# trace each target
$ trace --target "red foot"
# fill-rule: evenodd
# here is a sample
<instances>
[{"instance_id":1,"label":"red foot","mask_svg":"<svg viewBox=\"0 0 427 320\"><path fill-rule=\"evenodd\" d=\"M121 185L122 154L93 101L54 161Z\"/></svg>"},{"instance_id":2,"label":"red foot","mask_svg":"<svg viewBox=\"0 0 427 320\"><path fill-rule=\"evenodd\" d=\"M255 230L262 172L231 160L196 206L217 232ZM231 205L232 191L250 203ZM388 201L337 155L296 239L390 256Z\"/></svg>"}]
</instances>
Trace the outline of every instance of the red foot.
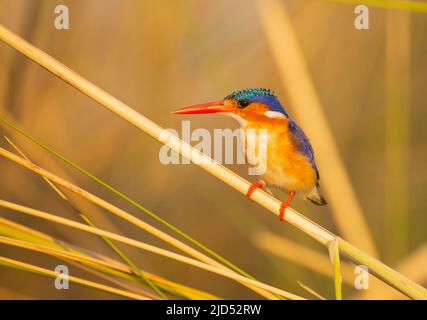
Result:
<instances>
[{"instance_id":1,"label":"red foot","mask_svg":"<svg viewBox=\"0 0 427 320\"><path fill-rule=\"evenodd\" d=\"M246 194L246 196L249 200L250 199L254 191L259 188L261 188L264 186L260 183L256 182L254 182L249 188Z\"/></svg>"},{"instance_id":2,"label":"red foot","mask_svg":"<svg viewBox=\"0 0 427 320\"><path fill-rule=\"evenodd\" d=\"M282 202L279 213L279 220L282 221L284 220L285 211L288 206L290 205L293 198L295 194L294 190L293 192L292 190L289 195L287 200L283 202Z\"/></svg>"}]
</instances>

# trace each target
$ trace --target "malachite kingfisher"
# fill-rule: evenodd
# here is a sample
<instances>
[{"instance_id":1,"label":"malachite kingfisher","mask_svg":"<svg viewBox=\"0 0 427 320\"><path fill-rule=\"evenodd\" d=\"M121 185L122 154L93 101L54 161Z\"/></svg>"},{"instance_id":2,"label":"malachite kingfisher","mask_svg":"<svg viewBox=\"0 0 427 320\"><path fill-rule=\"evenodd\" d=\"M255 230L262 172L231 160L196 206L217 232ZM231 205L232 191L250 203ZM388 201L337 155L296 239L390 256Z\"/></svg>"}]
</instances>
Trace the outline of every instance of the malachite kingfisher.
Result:
<instances>
[{"instance_id":1,"label":"malachite kingfisher","mask_svg":"<svg viewBox=\"0 0 427 320\"><path fill-rule=\"evenodd\" d=\"M253 139L247 139L248 129L257 130L266 129L268 134L266 155L268 158L266 171L260 176L258 181L253 183L246 194L249 199L256 188L264 188L272 186L288 193L288 199L282 203L278 219L283 220L286 209L290 204L295 194L299 194L304 198L319 206L326 205L326 201L320 192L318 169L315 162L314 152L309 140L301 129L285 110L276 96L271 90L262 88L254 88L236 91L230 94L220 101L197 105L177 110L171 113L178 114L222 114L230 116L237 120L240 125L241 140L244 148L256 148L257 146L248 145L249 141L258 141Z\"/></svg>"}]
</instances>

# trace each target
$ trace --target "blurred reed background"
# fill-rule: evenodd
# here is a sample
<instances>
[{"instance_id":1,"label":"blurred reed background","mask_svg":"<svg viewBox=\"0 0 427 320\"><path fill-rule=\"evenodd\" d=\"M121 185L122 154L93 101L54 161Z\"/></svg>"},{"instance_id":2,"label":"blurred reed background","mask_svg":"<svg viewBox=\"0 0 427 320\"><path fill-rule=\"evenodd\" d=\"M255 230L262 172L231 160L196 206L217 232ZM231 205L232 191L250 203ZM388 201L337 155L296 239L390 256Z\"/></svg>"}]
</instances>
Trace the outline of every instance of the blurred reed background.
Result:
<instances>
[{"instance_id":1,"label":"blurred reed background","mask_svg":"<svg viewBox=\"0 0 427 320\"><path fill-rule=\"evenodd\" d=\"M370 7L370 30L354 29L354 5L317 0L255 1L166 1L106 0L60 1L70 9L70 30L55 30L54 23L56 1L0 0L0 23L164 127L181 130L181 119L168 113L179 107L218 99L237 89L252 87L266 87L274 90L290 113L310 136L319 159L321 179L331 205L319 208L298 199L292 204L298 211L370 253L422 285L427 285L426 200L427 182L425 128L427 92L424 88L427 75L427 13ZM161 145L98 106L92 101L2 43L0 47L0 112L36 137L264 282L303 296L309 295L298 282L308 286L326 298L334 298L331 268L324 248L290 226L279 222L261 208L193 165L162 165L157 158ZM151 272L224 298L259 298L252 291L229 280L125 246L119 246L136 264ZM76 215L41 178L0 157L0 198L73 219ZM13 269L0 268L0 298L113 298L117 296L72 284L72 290L55 290L52 280ZM2 132L10 137L34 162L160 228L161 224L147 218L118 197L20 137L2 127ZM98 238L32 218L2 210L1 216L93 251L111 256L111 249ZM96 225L132 238L162 246L160 241L115 217L108 216L89 202L79 200L86 211L96 214ZM371 289L361 292L354 289L354 266L343 261L344 296L348 298L403 298L396 291L372 281ZM61 262L56 259L0 244L0 255L52 269ZM191 128L236 128L237 124L229 118L191 117ZM94 280L97 276L71 266L71 274ZM230 166L245 177L246 167ZM0 146L12 150L2 137ZM285 194L274 192L281 199Z\"/></svg>"}]
</instances>

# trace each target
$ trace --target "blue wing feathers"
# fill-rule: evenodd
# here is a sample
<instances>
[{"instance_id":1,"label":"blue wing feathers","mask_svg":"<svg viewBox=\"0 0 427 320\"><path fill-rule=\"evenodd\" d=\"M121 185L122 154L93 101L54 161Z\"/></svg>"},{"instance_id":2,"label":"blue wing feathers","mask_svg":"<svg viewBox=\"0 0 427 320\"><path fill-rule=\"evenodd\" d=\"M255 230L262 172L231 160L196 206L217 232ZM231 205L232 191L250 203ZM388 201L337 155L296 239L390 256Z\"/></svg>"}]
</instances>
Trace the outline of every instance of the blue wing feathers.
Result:
<instances>
[{"instance_id":1,"label":"blue wing feathers","mask_svg":"<svg viewBox=\"0 0 427 320\"><path fill-rule=\"evenodd\" d=\"M299 151L308 157L312 166L316 173L317 178L319 181L319 175L318 170L316 166L314 156L314 152L312 147L308 139L302 130L293 120L289 119L288 126L291 133L291 136L293 140Z\"/></svg>"}]
</instances>

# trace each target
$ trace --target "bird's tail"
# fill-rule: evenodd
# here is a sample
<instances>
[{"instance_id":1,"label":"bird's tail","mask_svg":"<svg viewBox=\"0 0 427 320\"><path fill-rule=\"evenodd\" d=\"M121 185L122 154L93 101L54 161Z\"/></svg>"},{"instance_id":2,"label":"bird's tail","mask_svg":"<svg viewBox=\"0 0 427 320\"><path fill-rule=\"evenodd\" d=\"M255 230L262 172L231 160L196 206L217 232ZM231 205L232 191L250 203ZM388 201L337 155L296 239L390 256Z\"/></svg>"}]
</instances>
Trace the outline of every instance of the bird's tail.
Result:
<instances>
[{"instance_id":1,"label":"bird's tail","mask_svg":"<svg viewBox=\"0 0 427 320\"><path fill-rule=\"evenodd\" d=\"M316 185L313 189L305 198L315 204L321 206L328 204L321 194L319 188L319 184L316 184Z\"/></svg>"}]
</instances>

